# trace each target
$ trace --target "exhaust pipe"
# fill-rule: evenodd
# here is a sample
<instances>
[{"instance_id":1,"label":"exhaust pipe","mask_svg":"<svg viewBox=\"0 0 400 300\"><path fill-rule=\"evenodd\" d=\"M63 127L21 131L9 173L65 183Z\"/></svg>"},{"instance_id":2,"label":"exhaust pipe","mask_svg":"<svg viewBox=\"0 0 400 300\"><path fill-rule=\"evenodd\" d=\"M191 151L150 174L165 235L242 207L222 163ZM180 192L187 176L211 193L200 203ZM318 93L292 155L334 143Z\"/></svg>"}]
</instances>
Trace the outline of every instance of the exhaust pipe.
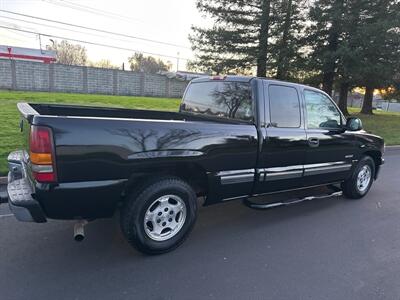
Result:
<instances>
[{"instance_id":1,"label":"exhaust pipe","mask_svg":"<svg viewBox=\"0 0 400 300\"><path fill-rule=\"evenodd\" d=\"M9 202L8 201L8 196L7 189L6 187L3 191L2 187L0 187L0 204L5 203Z\"/></svg>"},{"instance_id":2,"label":"exhaust pipe","mask_svg":"<svg viewBox=\"0 0 400 300\"><path fill-rule=\"evenodd\" d=\"M85 236L85 232L84 227L88 222L87 220L79 220L74 226L74 240L78 242L80 242L84 240Z\"/></svg>"}]
</instances>

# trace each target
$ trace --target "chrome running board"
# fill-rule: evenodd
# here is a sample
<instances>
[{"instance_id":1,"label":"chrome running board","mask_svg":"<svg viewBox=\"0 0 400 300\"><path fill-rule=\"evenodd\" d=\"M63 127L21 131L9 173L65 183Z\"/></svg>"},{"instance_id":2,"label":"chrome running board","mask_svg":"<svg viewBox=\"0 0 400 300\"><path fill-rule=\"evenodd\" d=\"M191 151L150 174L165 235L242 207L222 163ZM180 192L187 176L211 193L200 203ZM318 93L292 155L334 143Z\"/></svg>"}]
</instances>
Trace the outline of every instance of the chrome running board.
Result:
<instances>
[{"instance_id":1,"label":"chrome running board","mask_svg":"<svg viewBox=\"0 0 400 300\"><path fill-rule=\"evenodd\" d=\"M261 210L273 208L281 206L286 206L299 203L306 201L310 201L315 200L328 198L333 197L339 197L343 195L343 192L338 188L334 186L330 186L330 189L332 189L332 193L322 194L321 195L309 196L302 198L294 199L290 199L276 202L268 203L259 203L253 202L247 199L243 199L243 204L250 208L254 209L258 209Z\"/></svg>"}]
</instances>

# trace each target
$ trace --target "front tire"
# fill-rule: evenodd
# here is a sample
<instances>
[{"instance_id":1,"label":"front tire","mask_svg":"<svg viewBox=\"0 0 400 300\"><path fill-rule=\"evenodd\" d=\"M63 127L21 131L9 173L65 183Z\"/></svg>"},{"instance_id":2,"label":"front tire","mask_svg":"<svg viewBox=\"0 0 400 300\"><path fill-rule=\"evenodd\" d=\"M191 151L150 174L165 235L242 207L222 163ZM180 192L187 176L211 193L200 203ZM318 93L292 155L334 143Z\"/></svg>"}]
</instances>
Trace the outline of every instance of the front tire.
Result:
<instances>
[{"instance_id":1,"label":"front tire","mask_svg":"<svg viewBox=\"0 0 400 300\"><path fill-rule=\"evenodd\" d=\"M368 156L364 156L358 163L354 169L351 177L343 182L342 185L343 194L348 198L353 199L359 199L363 197L367 194L371 187L375 176L375 164L373 159Z\"/></svg>"},{"instance_id":2,"label":"front tire","mask_svg":"<svg viewBox=\"0 0 400 300\"><path fill-rule=\"evenodd\" d=\"M194 226L197 216L197 197L191 186L184 181L176 177L165 177L149 181L142 185L137 191L132 193L121 211L121 228L124 235L130 244L140 251L147 254L160 254L168 252L176 248L183 243Z\"/></svg>"}]
</instances>

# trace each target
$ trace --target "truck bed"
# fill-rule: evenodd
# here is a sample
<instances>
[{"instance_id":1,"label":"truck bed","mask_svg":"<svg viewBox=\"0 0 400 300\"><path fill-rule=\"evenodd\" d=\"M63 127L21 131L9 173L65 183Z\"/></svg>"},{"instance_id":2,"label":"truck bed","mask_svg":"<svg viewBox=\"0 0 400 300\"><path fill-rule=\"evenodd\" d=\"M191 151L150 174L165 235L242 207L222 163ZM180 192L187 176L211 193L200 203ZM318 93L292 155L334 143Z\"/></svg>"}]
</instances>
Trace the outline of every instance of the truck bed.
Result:
<instances>
[{"instance_id":1,"label":"truck bed","mask_svg":"<svg viewBox=\"0 0 400 300\"><path fill-rule=\"evenodd\" d=\"M197 115L175 112L148 110L129 109L123 108L103 107L72 105L46 104L29 103L28 105L32 107L39 115L56 116L88 117L111 118L135 119L150 120L159 120L182 121L199 121L223 123L238 123L238 121L217 118L213 118L202 115Z\"/></svg>"},{"instance_id":2,"label":"truck bed","mask_svg":"<svg viewBox=\"0 0 400 300\"><path fill-rule=\"evenodd\" d=\"M19 103L18 107L23 117L21 125L24 152L28 152L29 133L32 126L42 126L51 129L54 142L55 164L57 175L57 182L51 185L35 183L35 195L46 210L47 217L58 219L68 219L78 217L105 217L113 213L126 188L136 181L150 173L154 176L165 173L200 174L192 180L205 182L209 180L214 182L209 190L217 189L208 200L209 204L219 201L222 196L228 198L240 192L247 194L251 192L257 157L258 143L256 126L252 124L175 112L170 112L51 104ZM240 182L233 187L227 185L219 186L220 177L227 180L237 177L240 170L244 170L247 182ZM27 162L27 173L31 171Z\"/></svg>"}]
</instances>

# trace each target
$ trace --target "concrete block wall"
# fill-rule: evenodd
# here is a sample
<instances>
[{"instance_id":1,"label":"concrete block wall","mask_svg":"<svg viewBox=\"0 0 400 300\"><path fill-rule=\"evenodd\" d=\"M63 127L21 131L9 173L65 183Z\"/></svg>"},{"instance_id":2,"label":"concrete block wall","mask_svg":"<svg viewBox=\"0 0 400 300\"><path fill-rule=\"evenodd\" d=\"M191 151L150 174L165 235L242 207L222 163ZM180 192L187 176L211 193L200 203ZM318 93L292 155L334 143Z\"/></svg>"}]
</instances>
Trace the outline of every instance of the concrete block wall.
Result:
<instances>
[{"instance_id":1,"label":"concrete block wall","mask_svg":"<svg viewBox=\"0 0 400 300\"><path fill-rule=\"evenodd\" d=\"M37 91L49 91L49 64L33 64L27 61L20 61L15 63L16 85L16 89L20 90Z\"/></svg>"},{"instance_id":2,"label":"concrete block wall","mask_svg":"<svg viewBox=\"0 0 400 300\"><path fill-rule=\"evenodd\" d=\"M0 88L5 89L12 89L12 80L11 65L11 61L9 60L0 59Z\"/></svg>"},{"instance_id":3,"label":"concrete block wall","mask_svg":"<svg viewBox=\"0 0 400 300\"><path fill-rule=\"evenodd\" d=\"M109 69L105 69L97 68L89 67L91 68L87 68L87 77L88 93L93 94L113 94L113 86L114 82L113 77L113 70Z\"/></svg>"},{"instance_id":4,"label":"concrete block wall","mask_svg":"<svg viewBox=\"0 0 400 300\"><path fill-rule=\"evenodd\" d=\"M168 78L164 76L156 74L145 74L144 79L144 95L147 96L155 96L162 97L166 95L167 95L167 84Z\"/></svg>"},{"instance_id":5,"label":"concrete block wall","mask_svg":"<svg viewBox=\"0 0 400 300\"><path fill-rule=\"evenodd\" d=\"M143 87L143 85L144 73L130 72L123 71L117 70L117 82L119 95L133 95L137 96L142 95L144 94Z\"/></svg>"},{"instance_id":6,"label":"concrete block wall","mask_svg":"<svg viewBox=\"0 0 400 300\"><path fill-rule=\"evenodd\" d=\"M84 67L76 66L70 66L58 64L52 64L51 66L53 69L53 74L49 74L49 77L52 77L51 81L54 83L50 91L58 92L83 93L88 92L84 90L83 79ZM34 64L39 64L38 62Z\"/></svg>"},{"instance_id":7,"label":"concrete block wall","mask_svg":"<svg viewBox=\"0 0 400 300\"><path fill-rule=\"evenodd\" d=\"M161 75L127 71L79 66L73 66L58 64L46 64L35 62L0 59L0 89L22 90L29 91L49 91L56 92L79 93L125 95L142 96L167 97L174 97L181 98L188 82L171 79Z\"/></svg>"}]
</instances>

